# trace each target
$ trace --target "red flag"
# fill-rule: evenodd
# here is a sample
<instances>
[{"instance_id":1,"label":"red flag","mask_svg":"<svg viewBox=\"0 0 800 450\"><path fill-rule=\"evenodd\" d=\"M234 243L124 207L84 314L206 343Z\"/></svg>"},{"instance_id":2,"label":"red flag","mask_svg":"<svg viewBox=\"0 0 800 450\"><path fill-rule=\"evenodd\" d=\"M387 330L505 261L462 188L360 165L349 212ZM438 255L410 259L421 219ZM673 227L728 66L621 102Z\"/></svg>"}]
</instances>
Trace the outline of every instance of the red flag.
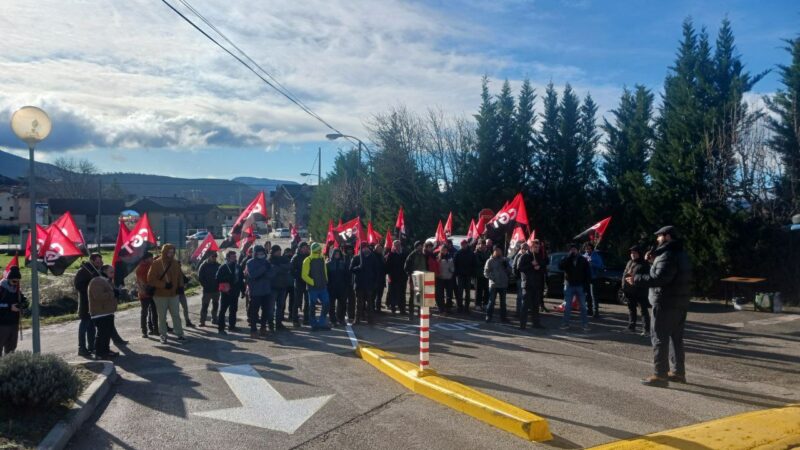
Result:
<instances>
[{"instance_id":1,"label":"red flag","mask_svg":"<svg viewBox=\"0 0 800 450\"><path fill-rule=\"evenodd\" d=\"M130 231L125 224L121 219L119 222L119 229L112 261L112 266L116 269L119 256L119 252L122 246L127 239Z\"/></svg>"},{"instance_id":2,"label":"red flag","mask_svg":"<svg viewBox=\"0 0 800 450\"><path fill-rule=\"evenodd\" d=\"M290 224L290 234L291 240L293 240L294 241L299 239L299 235L297 229L294 225Z\"/></svg>"},{"instance_id":3,"label":"red flag","mask_svg":"<svg viewBox=\"0 0 800 450\"><path fill-rule=\"evenodd\" d=\"M534 229L528 239L527 243L532 247L533 244L536 238L536 230Z\"/></svg>"},{"instance_id":4,"label":"red flag","mask_svg":"<svg viewBox=\"0 0 800 450\"><path fill-rule=\"evenodd\" d=\"M369 221L367 228L367 241L368 245L377 245L380 241L382 239L382 235L373 229L371 221Z\"/></svg>"},{"instance_id":5,"label":"red flag","mask_svg":"<svg viewBox=\"0 0 800 450\"><path fill-rule=\"evenodd\" d=\"M610 222L612 218L610 216L600 221L573 238L574 240L578 241L582 241L587 240L595 243L595 245L601 241Z\"/></svg>"},{"instance_id":6,"label":"red flag","mask_svg":"<svg viewBox=\"0 0 800 450\"><path fill-rule=\"evenodd\" d=\"M441 220L438 223L437 229L435 237L435 246L437 247L445 243L446 241L446 237L443 226Z\"/></svg>"},{"instance_id":7,"label":"red flag","mask_svg":"<svg viewBox=\"0 0 800 450\"><path fill-rule=\"evenodd\" d=\"M407 234L403 207L401 206L398 212L397 219L396 218L395 228L401 240L405 238Z\"/></svg>"},{"instance_id":8,"label":"red flag","mask_svg":"<svg viewBox=\"0 0 800 450\"><path fill-rule=\"evenodd\" d=\"M45 228L37 223L36 227L37 239L37 259L40 260L44 258L45 254L45 244L49 234L49 227ZM25 249L25 263L26 267L30 267L32 265L31 246L31 232L28 236ZM39 271L44 272L47 270L45 265L37 265Z\"/></svg>"},{"instance_id":9,"label":"red flag","mask_svg":"<svg viewBox=\"0 0 800 450\"><path fill-rule=\"evenodd\" d=\"M240 240L240 250L246 254L249 249L254 245L256 241L255 230L255 224L251 224L246 230L245 228L243 235L244 239Z\"/></svg>"},{"instance_id":10,"label":"red flag","mask_svg":"<svg viewBox=\"0 0 800 450\"><path fill-rule=\"evenodd\" d=\"M115 267L116 272L124 275L118 275L123 278L133 272L143 257L145 252L157 246L157 239L151 228L147 214L144 213L131 231L129 232L120 246Z\"/></svg>"},{"instance_id":11,"label":"red flag","mask_svg":"<svg viewBox=\"0 0 800 450\"><path fill-rule=\"evenodd\" d=\"M385 241L384 248L388 250L392 248L393 244L393 239L389 228L387 228L386 238Z\"/></svg>"},{"instance_id":12,"label":"red flag","mask_svg":"<svg viewBox=\"0 0 800 450\"><path fill-rule=\"evenodd\" d=\"M471 219L467 234L467 236L466 234L468 240L473 239L477 239L478 235L476 231L476 225L474 219Z\"/></svg>"},{"instance_id":13,"label":"red flag","mask_svg":"<svg viewBox=\"0 0 800 450\"><path fill-rule=\"evenodd\" d=\"M341 228L343 224L342 223L342 219L340 218L338 222L337 228Z\"/></svg>"},{"instance_id":14,"label":"red flag","mask_svg":"<svg viewBox=\"0 0 800 450\"><path fill-rule=\"evenodd\" d=\"M335 229L336 235L336 239L339 241L340 245L350 245L357 249L362 239L363 230L362 232L361 227L360 216L353 219L341 225Z\"/></svg>"},{"instance_id":15,"label":"red flag","mask_svg":"<svg viewBox=\"0 0 800 450\"><path fill-rule=\"evenodd\" d=\"M45 267L54 275L60 275L76 260L84 254L58 227L52 227L49 231L44 247L44 259Z\"/></svg>"},{"instance_id":16,"label":"red flag","mask_svg":"<svg viewBox=\"0 0 800 450\"><path fill-rule=\"evenodd\" d=\"M332 219L329 219L328 229L325 242L325 246L323 250L324 254L327 255L329 249L333 244L334 248L338 248L338 242L336 241L333 223Z\"/></svg>"},{"instance_id":17,"label":"red flag","mask_svg":"<svg viewBox=\"0 0 800 450\"><path fill-rule=\"evenodd\" d=\"M517 226L512 234L510 242L510 247L511 249L515 248L518 243L525 242L525 238L526 239L524 230L519 226Z\"/></svg>"},{"instance_id":18,"label":"red flag","mask_svg":"<svg viewBox=\"0 0 800 450\"><path fill-rule=\"evenodd\" d=\"M253 233L255 229L253 226L256 221L264 221L268 218L266 206L265 195L262 190L256 197L240 215L237 219L232 228L229 237L223 241L220 248L239 247L243 234Z\"/></svg>"},{"instance_id":19,"label":"red flag","mask_svg":"<svg viewBox=\"0 0 800 450\"><path fill-rule=\"evenodd\" d=\"M212 233L208 233L204 239L193 253L191 257L191 261L196 262L202 262L209 254L209 252L218 252L219 248L214 238Z\"/></svg>"},{"instance_id":20,"label":"red flag","mask_svg":"<svg viewBox=\"0 0 800 450\"><path fill-rule=\"evenodd\" d=\"M69 239L80 249L86 254L88 254L88 252L84 236L81 231L77 226L70 212L67 211L50 225L60 229L68 239Z\"/></svg>"},{"instance_id":21,"label":"red flag","mask_svg":"<svg viewBox=\"0 0 800 450\"><path fill-rule=\"evenodd\" d=\"M12 267L19 267L18 254L15 254L15 255L9 262L6 266L3 273L3 279L7 278L9 274Z\"/></svg>"},{"instance_id":22,"label":"red flag","mask_svg":"<svg viewBox=\"0 0 800 450\"><path fill-rule=\"evenodd\" d=\"M450 212L444 227L444 231L446 236L449 237L452 235L453 225L453 219L452 212Z\"/></svg>"},{"instance_id":23,"label":"red flag","mask_svg":"<svg viewBox=\"0 0 800 450\"><path fill-rule=\"evenodd\" d=\"M523 198L521 193L518 193L513 200L501 209L490 221L488 225L494 229L503 229L514 225L515 224L529 226L528 217Z\"/></svg>"},{"instance_id":24,"label":"red flag","mask_svg":"<svg viewBox=\"0 0 800 450\"><path fill-rule=\"evenodd\" d=\"M475 229L476 237L480 237L481 236L485 233L486 225L486 221L483 216L481 216L475 226Z\"/></svg>"}]
</instances>

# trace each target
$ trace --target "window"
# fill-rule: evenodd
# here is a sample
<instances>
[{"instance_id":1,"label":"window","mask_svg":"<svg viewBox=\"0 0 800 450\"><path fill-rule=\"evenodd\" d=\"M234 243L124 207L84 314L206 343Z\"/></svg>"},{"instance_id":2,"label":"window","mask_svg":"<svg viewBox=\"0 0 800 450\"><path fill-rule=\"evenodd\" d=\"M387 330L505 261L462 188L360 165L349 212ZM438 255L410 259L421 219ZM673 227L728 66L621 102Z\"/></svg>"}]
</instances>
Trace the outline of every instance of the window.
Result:
<instances>
[{"instance_id":1,"label":"window","mask_svg":"<svg viewBox=\"0 0 800 450\"><path fill-rule=\"evenodd\" d=\"M14 206L11 206L10 209L11 212L15 211L14 210Z\"/></svg>"}]
</instances>

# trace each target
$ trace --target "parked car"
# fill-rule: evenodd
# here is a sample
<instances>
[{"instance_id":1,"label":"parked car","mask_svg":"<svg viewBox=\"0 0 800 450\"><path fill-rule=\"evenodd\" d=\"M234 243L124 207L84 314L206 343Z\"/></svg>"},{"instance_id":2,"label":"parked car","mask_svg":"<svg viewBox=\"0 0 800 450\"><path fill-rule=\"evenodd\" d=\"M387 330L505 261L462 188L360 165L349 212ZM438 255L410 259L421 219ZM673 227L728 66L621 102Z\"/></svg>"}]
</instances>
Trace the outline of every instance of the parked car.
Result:
<instances>
[{"instance_id":1,"label":"parked car","mask_svg":"<svg viewBox=\"0 0 800 450\"><path fill-rule=\"evenodd\" d=\"M451 235L448 239L452 240L455 250L459 250L460 248L460 244L462 240L467 240L467 236L463 235ZM436 238L434 237L427 238L425 242L428 243L428 242L435 243Z\"/></svg>"},{"instance_id":2,"label":"parked car","mask_svg":"<svg viewBox=\"0 0 800 450\"><path fill-rule=\"evenodd\" d=\"M290 230L287 228L277 228L271 233L270 237L275 238L289 238L291 237Z\"/></svg>"},{"instance_id":3,"label":"parked car","mask_svg":"<svg viewBox=\"0 0 800 450\"><path fill-rule=\"evenodd\" d=\"M308 238L308 230L304 228L302 228L298 230L298 234L299 234L301 238Z\"/></svg>"},{"instance_id":4,"label":"parked car","mask_svg":"<svg viewBox=\"0 0 800 450\"><path fill-rule=\"evenodd\" d=\"M202 240L206 238L209 233L207 230L200 230L202 231L197 231L197 232L188 236L187 235L187 240Z\"/></svg>"},{"instance_id":5,"label":"parked car","mask_svg":"<svg viewBox=\"0 0 800 450\"><path fill-rule=\"evenodd\" d=\"M596 276L599 280L598 284L595 290L595 295L601 300L607 302L616 303L620 303L619 293L624 269L619 269L615 261L605 251L598 251L604 262L604 269ZM569 254L565 252L550 253L550 263L548 269L546 284L546 296L552 298L563 298L563 290L564 276L563 272L559 267L560 262Z\"/></svg>"}]
</instances>

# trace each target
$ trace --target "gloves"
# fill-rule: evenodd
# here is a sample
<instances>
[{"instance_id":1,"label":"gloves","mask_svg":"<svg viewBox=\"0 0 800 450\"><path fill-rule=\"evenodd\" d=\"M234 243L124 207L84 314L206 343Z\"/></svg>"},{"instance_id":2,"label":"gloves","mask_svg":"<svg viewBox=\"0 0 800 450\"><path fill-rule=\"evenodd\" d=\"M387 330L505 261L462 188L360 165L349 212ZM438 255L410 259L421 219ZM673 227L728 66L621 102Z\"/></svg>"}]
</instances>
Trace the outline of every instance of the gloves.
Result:
<instances>
[{"instance_id":1,"label":"gloves","mask_svg":"<svg viewBox=\"0 0 800 450\"><path fill-rule=\"evenodd\" d=\"M165 285L165 289L167 289L168 290L173 288L173 286L172 282L167 282Z\"/></svg>"}]
</instances>

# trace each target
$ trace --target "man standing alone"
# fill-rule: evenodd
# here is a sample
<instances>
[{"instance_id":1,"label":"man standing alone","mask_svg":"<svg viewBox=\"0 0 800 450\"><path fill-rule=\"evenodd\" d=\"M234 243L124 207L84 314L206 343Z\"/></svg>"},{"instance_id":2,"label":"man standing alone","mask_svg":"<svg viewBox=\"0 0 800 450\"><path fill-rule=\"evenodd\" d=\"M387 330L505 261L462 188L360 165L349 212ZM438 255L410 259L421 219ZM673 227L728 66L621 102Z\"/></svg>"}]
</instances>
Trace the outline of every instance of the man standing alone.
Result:
<instances>
[{"instance_id":1,"label":"man standing alone","mask_svg":"<svg viewBox=\"0 0 800 450\"><path fill-rule=\"evenodd\" d=\"M654 355L654 375L642 380L643 384L656 387L668 387L669 381L686 383L684 359L683 337L688 308L690 300L691 266L687 255L674 227L666 226L656 232L658 246L652 255L648 252L648 256L654 258L649 274L627 275L626 282L635 288L640 286L649 288L649 301L653 307L652 330L651 337Z\"/></svg>"}]
</instances>

